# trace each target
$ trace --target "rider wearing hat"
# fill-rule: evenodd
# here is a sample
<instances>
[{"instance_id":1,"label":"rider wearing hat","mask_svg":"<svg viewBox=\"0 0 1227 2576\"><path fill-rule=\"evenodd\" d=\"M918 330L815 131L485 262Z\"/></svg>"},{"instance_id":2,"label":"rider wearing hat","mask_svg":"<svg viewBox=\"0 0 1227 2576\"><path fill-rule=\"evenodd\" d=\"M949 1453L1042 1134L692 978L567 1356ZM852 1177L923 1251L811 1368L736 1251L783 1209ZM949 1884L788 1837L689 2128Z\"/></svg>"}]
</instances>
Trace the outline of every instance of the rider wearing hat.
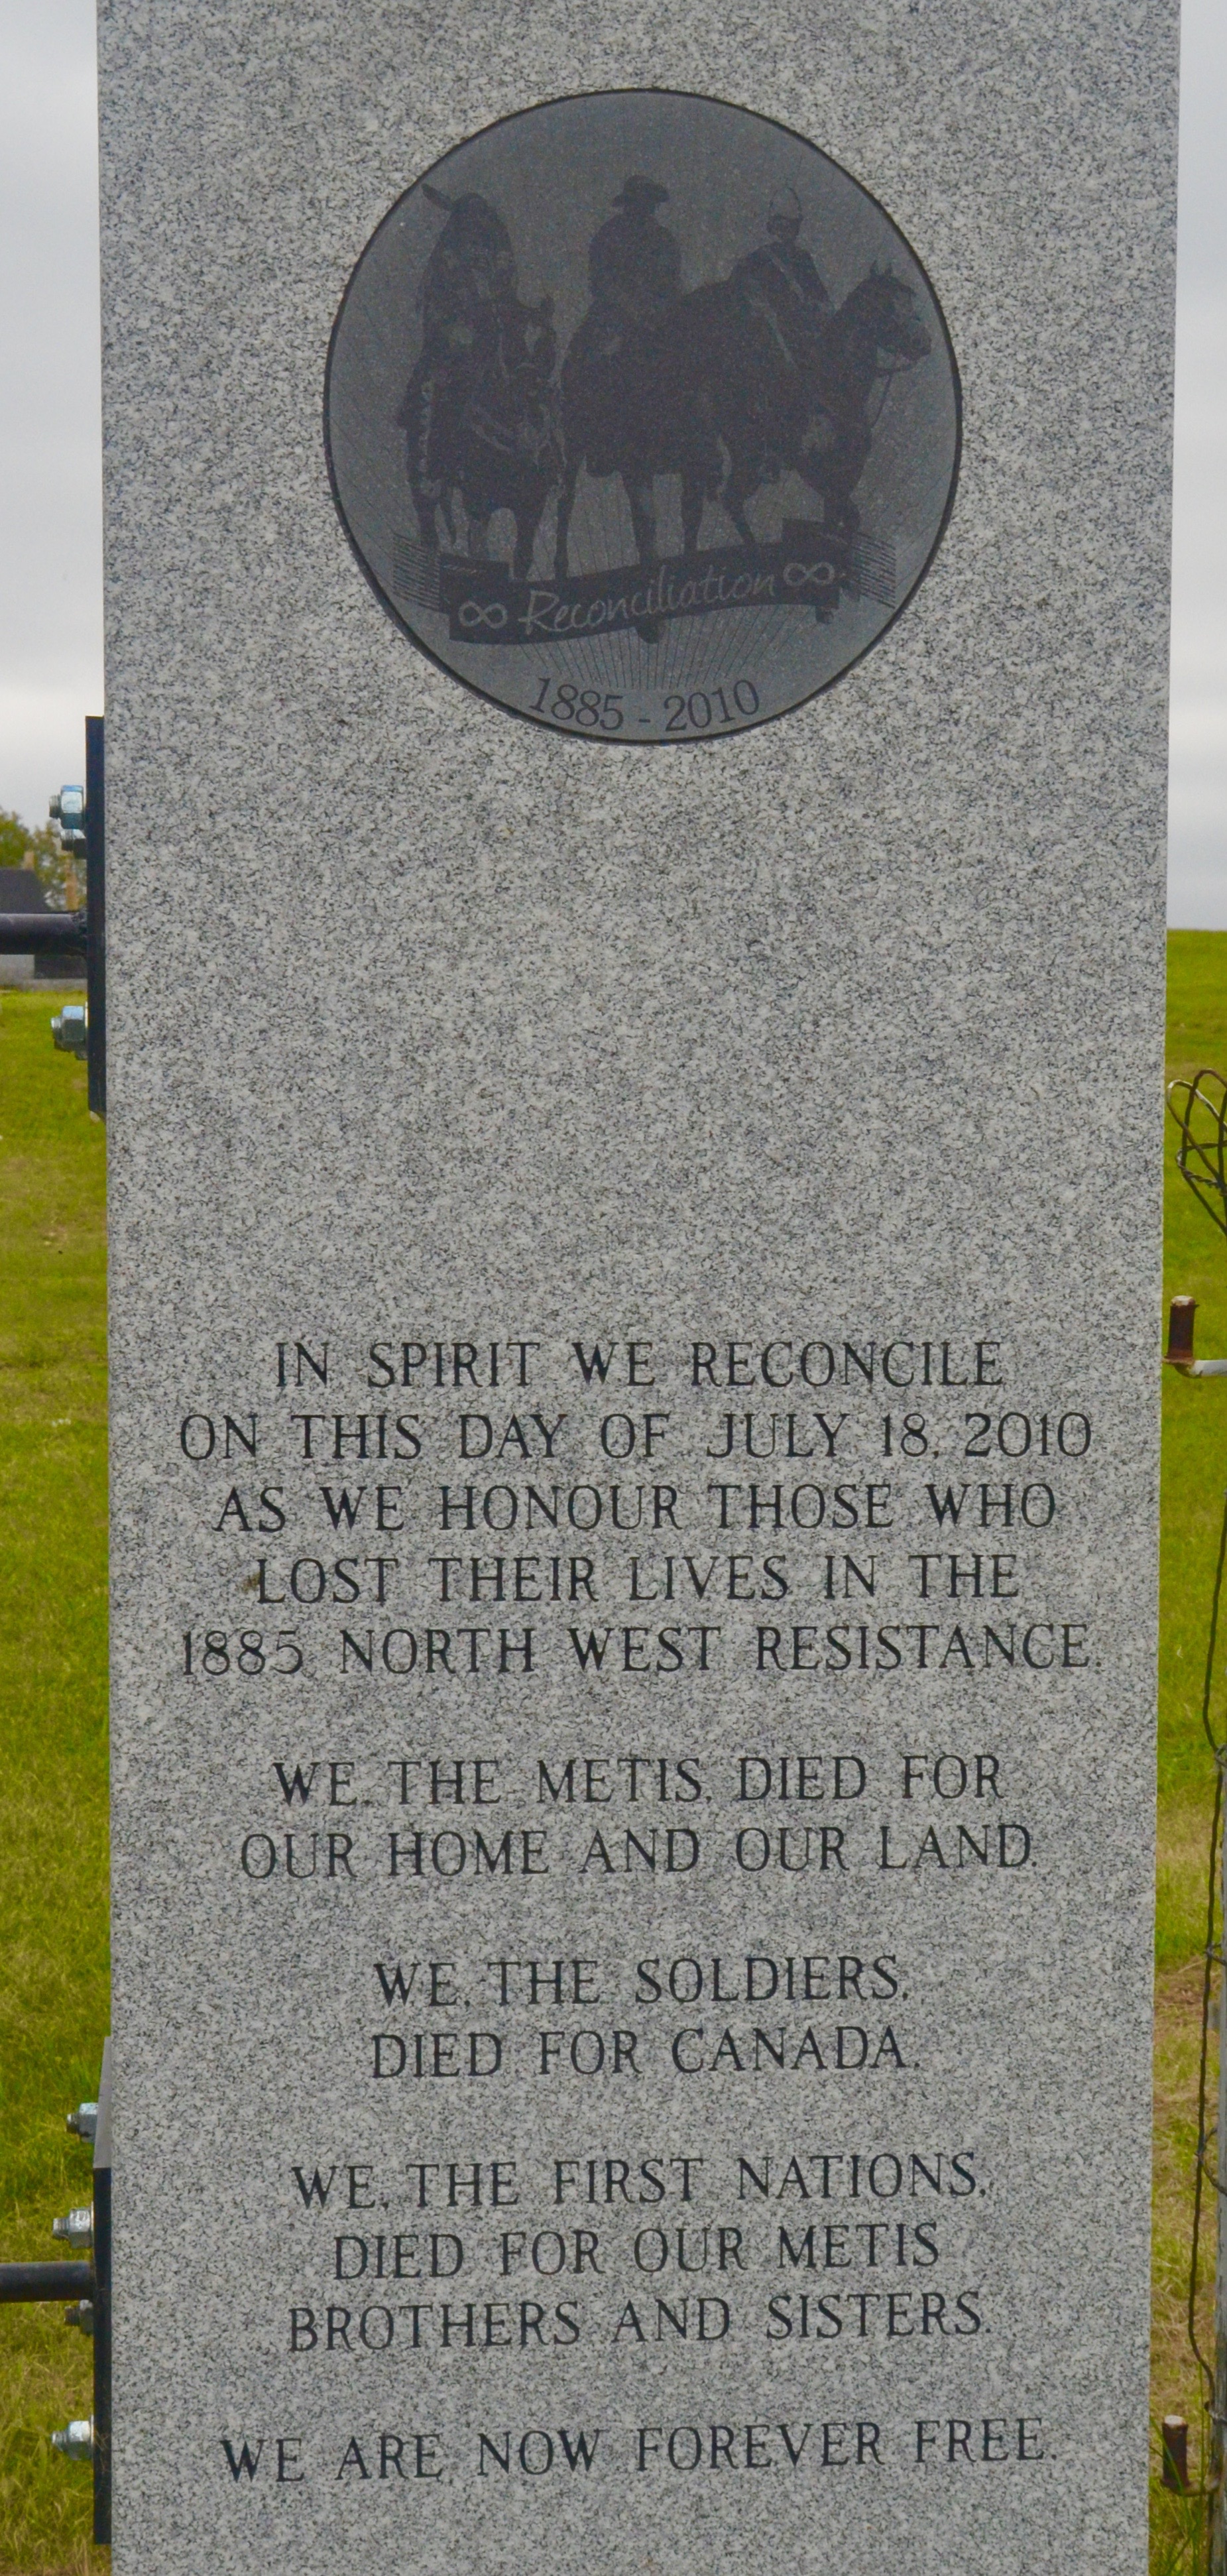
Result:
<instances>
[{"instance_id":1,"label":"rider wearing hat","mask_svg":"<svg viewBox=\"0 0 1227 2576\"><path fill-rule=\"evenodd\" d=\"M739 261L732 274L747 306L767 326L786 360L794 364L797 334L816 336L831 309L831 298L810 253L801 246L802 208L794 189L785 186L772 198L767 215L767 242Z\"/></svg>"},{"instance_id":2,"label":"rider wearing hat","mask_svg":"<svg viewBox=\"0 0 1227 2576\"><path fill-rule=\"evenodd\" d=\"M674 237L657 218L657 209L669 201L669 189L647 177L632 173L613 202L618 211L599 229L588 248L592 324L615 344L629 333L651 329L665 320L681 291L681 253Z\"/></svg>"}]
</instances>

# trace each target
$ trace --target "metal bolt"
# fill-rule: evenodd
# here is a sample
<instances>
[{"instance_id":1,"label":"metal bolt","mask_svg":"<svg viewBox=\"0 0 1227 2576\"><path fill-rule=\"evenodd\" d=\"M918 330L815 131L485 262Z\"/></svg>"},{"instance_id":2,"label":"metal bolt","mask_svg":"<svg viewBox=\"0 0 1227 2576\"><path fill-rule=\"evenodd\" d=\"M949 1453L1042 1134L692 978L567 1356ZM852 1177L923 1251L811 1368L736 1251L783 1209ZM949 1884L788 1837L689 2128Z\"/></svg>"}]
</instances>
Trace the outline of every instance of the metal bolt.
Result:
<instances>
[{"instance_id":1,"label":"metal bolt","mask_svg":"<svg viewBox=\"0 0 1227 2576\"><path fill-rule=\"evenodd\" d=\"M96 2138L98 2105L96 2101L87 2101L80 2104L66 2115L66 2127L70 2134L91 2142Z\"/></svg>"},{"instance_id":2,"label":"metal bolt","mask_svg":"<svg viewBox=\"0 0 1227 2576\"><path fill-rule=\"evenodd\" d=\"M93 2335L95 2324L93 2303L86 2298L76 2302L65 2310L64 2323L68 2326L75 2327L87 2335Z\"/></svg>"},{"instance_id":3,"label":"metal bolt","mask_svg":"<svg viewBox=\"0 0 1227 2576\"><path fill-rule=\"evenodd\" d=\"M85 791L81 785L65 785L49 802L49 818L59 825L61 839L69 848L84 848Z\"/></svg>"},{"instance_id":4,"label":"metal bolt","mask_svg":"<svg viewBox=\"0 0 1227 2576\"><path fill-rule=\"evenodd\" d=\"M75 2419L65 2427L51 2432L51 2443L65 2457L85 2460L92 2459L94 2446L94 2431L92 2419Z\"/></svg>"},{"instance_id":5,"label":"metal bolt","mask_svg":"<svg viewBox=\"0 0 1227 2576\"><path fill-rule=\"evenodd\" d=\"M86 2206L72 2209L63 2217L54 2219L51 2232L54 2238L68 2241L75 2250L88 2251L93 2245L93 2217L92 2208Z\"/></svg>"}]
</instances>

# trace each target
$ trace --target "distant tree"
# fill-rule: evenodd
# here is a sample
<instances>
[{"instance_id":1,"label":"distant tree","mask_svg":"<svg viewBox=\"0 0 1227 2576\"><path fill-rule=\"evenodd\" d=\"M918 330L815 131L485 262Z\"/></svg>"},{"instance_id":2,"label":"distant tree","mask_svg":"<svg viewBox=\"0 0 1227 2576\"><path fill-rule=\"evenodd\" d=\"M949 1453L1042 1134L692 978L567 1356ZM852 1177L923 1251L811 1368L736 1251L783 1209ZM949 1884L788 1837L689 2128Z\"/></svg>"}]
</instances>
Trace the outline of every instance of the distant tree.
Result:
<instances>
[{"instance_id":1,"label":"distant tree","mask_svg":"<svg viewBox=\"0 0 1227 2576\"><path fill-rule=\"evenodd\" d=\"M32 830L16 813L0 807L0 868L18 868L32 871L39 878L52 909L77 910L85 901L84 855L65 846L56 828L48 824Z\"/></svg>"}]
</instances>

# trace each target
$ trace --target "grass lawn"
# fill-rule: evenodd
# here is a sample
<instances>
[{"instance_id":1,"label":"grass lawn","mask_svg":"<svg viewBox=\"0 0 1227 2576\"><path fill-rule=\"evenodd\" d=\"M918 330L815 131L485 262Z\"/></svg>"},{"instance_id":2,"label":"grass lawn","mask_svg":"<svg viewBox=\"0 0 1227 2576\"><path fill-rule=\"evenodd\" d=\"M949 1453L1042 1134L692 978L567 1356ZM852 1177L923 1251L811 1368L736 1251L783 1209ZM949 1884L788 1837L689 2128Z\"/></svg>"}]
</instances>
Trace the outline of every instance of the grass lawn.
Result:
<instances>
[{"instance_id":1,"label":"grass lawn","mask_svg":"<svg viewBox=\"0 0 1227 2576\"><path fill-rule=\"evenodd\" d=\"M84 1070L52 1050L48 1020L63 996L0 994L0 1720L5 1876L0 1925L0 2258L48 2257L51 2217L88 2194L88 2152L64 2133L64 2110L96 2086L100 2037L107 2029L105 1661L105 1280L103 1134L86 1113ZM1208 1828L1214 1769L1200 1726L1206 1627L1227 1471L1227 1381L1186 1381L1164 1370L1163 1606L1160 1693L1155 2134L1156 2139L1153 2417L1179 2410L1200 2428L1199 2387L1184 2328ZM90 2351L53 2310L0 2310L0 2568L31 2576L77 2576L108 2561L89 2546L90 2472L51 2453L50 2427L89 2410ZM1169 946L1168 1074L1227 1067L1227 933L1173 933ZM1166 1292L1196 1295L1199 1352L1227 1356L1227 1245L1176 1173L1168 1121ZM1198 2569L1192 2515L1154 2482L1154 2571L1174 2576ZM1215 1694L1215 1731L1227 1737L1227 1675Z\"/></svg>"},{"instance_id":2,"label":"grass lawn","mask_svg":"<svg viewBox=\"0 0 1227 2576\"><path fill-rule=\"evenodd\" d=\"M1163 1370L1162 1606L1159 1681L1159 1836L1156 1940L1155 2189L1152 2412L1155 2425L1165 2411L1184 2413L1201 2436L1200 2380L1186 2341L1188 2236L1196 2131L1195 2115L1202 1948L1206 1937L1207 1839L1215 1773L1201 1721L1209 1610L1227 1478L1227 1380L1192 1381ZM1169 939L1167 1050L1169 1079L1209 1066L1227 1073L1227 933L1176 932ZM1227 1356L1227 1243L1175 1169L1176 1128L1168 1118L1165 1180L1165 1296L1190 1293L1198 1299L1197 1346L1200 1356ZM1199 2571L1201 2561L1189 2540L1189 2515L1154 2485L1154 2569ZM1227 1736L1227 1683L1221 1630L1218 1669L1210 1720L1219 1741ZM1200 2307L1202 2349L1212 2349L1212 2301L1207 2283ZM1207 2212L1212 2272L1215 2212Z\"/></svg>"},{"instance_id":3,"label":"grass lawn","mask_svg":"<svg viewBox=\"0 0 1227 2576\"><path fill-rule=\"evenodd\" d=\"M52 2258L51 2217L89 2196L89 2149L66 2135L65 2110L97 2089L100 2038L108 2029L106 1687L106 1449L104 1133L86 1112L84 1067L52 1049L49 1018L69 995L0 993L0 1844L5 1858L0 1924L0 2257ZM91 2347L54 2309L0 2308L0 2566L30 2575L108 2565L89 2545L91 2477L88 2465L63 2462L48 2444L51 2427L91 2411Z\"/></svg>"}]
</instances>

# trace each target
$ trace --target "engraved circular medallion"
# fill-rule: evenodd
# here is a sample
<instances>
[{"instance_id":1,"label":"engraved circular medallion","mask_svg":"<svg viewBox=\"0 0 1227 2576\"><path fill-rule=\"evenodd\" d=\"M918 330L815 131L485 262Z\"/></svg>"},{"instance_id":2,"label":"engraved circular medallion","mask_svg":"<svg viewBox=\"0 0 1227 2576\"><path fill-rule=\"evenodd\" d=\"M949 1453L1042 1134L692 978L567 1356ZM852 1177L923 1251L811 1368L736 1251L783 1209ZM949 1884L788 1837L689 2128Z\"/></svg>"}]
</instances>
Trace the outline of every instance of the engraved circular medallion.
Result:
<instances>
[{"instance_id":1,"label":"engraved circular medallion","mask_svg":"<svg viewBox=\"0 0 1227 2576\"><path fill-rule=\"evenodd\" d=\"M928 275L883 207L826 153L767 118L718 100L678 92L622 91L561 98L507 118L456 146L402 194L376 230L351 275L332 334L324 400L333 495L358 560L388 613L440 666L501 707L579 739L608 744L710 742L787 712L833 683L879 640L926 574L952 507L960 451L959 383L949 335Z\"/></svg>"}]
</instances>

